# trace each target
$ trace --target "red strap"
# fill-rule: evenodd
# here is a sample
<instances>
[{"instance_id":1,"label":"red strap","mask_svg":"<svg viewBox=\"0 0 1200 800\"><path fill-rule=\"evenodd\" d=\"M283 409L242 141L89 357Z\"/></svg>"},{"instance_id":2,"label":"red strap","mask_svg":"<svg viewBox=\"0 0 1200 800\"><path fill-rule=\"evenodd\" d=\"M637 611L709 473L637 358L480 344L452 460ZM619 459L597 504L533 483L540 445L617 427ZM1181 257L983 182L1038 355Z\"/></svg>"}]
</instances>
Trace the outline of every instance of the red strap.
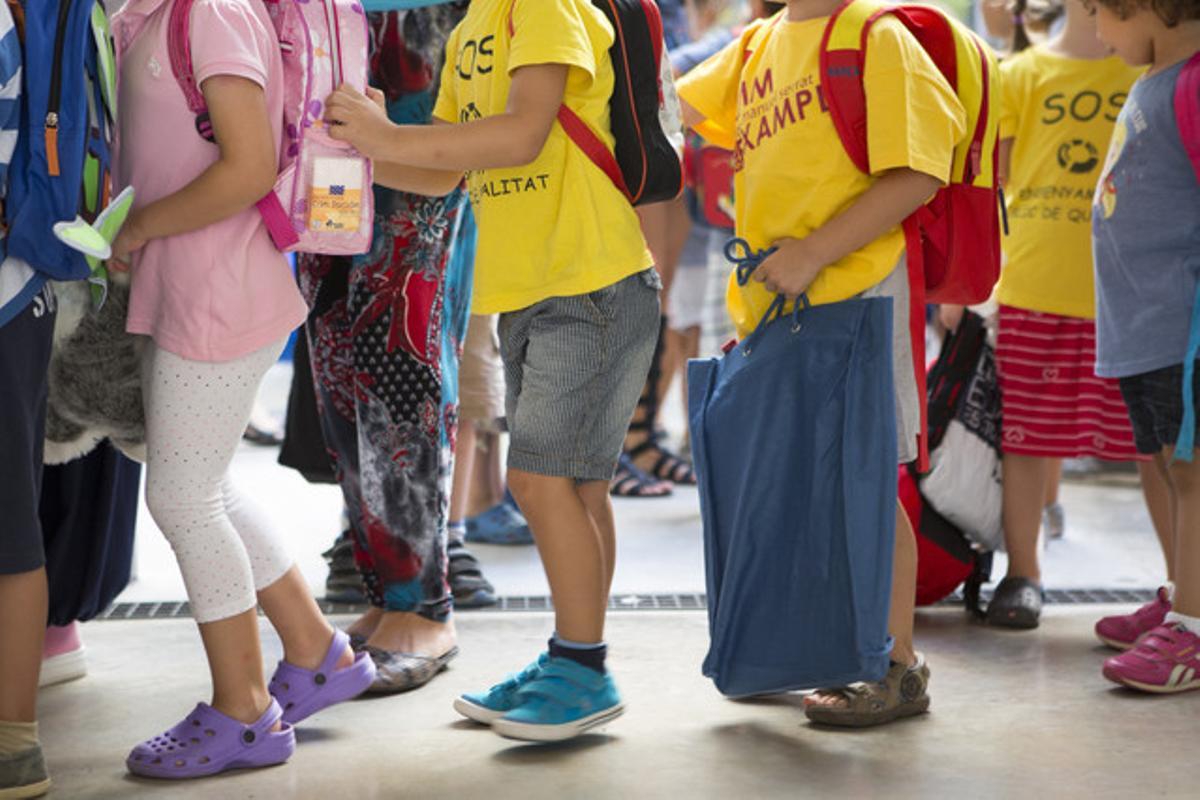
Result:
<instances>
[{"instance_id":1,"label":"red strap","mask_svg":"<svg viewBox=\"0 0 1200 800\"><path fill-rule=\"evenodd\" d=\"M603 172L632 204L633 199L625 181L624 176L613 153L589 125L564 103L558 110L557 119L567 135L594 164ZM507 24L510 40L516 33L514 18L515 2L508 9Z\"/></svg>"},{"instance_id":2,"label":"red strap","mask_svg":"<svg viewBox=\"0 0 1200 800\"><path fill-rule=\"evenodd\" d=\"M859 170L869 175L870 171L866 126L867 122L865 89L863 83L864 49L830 51L828 46L830 37L839 18L855 0L845 0L832 16L826 26L820 48L820 64L821 86L833 122L846 152ZM870 28L869 22L863 29L864 40Z\"/></svg>"},{"instance_id":3,"label":"red strap","mask_svg":"<svg viewBox=\"0 0 1200 800\"><path fill-rule=\"evenodd\" d=\"M925 335L926 317L926 289L924 267L923 237L919 221L915 215L904 222L910 294L909 322L913 365L916 380L918 405L920 410L920 428L918 436L918 449L917 470L920 475L930 470L928 443L928 407L927 396Z\"/></svg>"},{"instance_id":4,"label":"red strap","mask_svg":"<svg viewBox=\"0 0 1200 800\"><path fill-rule=\"evenodd\" d=\"M623 174L613 153L586 122L564 104L559 108L557 119L568 136L600 170L604 172L629 201L634 201L627 187Z\"/></svg>"},{"instance_id":5,"label":"red strap","mask_svg":"<svg viewBox=\"0 0 1200 800\"><path fill-rule=\"evenodd\" d=\"M1176 84L1174 102L1178 128L1185 149L1198 179L1200 182L1200 52L1189 60L1181 72Z\"/></svg>"}]
</instances>

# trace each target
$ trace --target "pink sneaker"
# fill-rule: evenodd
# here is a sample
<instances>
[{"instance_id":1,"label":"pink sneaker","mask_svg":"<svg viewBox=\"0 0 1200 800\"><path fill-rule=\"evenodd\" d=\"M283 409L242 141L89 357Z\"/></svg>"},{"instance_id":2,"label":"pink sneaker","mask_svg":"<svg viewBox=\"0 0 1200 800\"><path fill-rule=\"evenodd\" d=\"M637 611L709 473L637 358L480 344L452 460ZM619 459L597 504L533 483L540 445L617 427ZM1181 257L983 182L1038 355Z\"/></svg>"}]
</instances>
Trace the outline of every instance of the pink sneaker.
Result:
<instances>
[{"instance_id":1,"label":"pink sneaker","mask_svg":"<svg viewBox=\"0 0 1200 800\"><path fill-rule=\"evenodd\" d=\"M1143 691L1162 694L1170 694L1200 689L1200 637L1179 624L1160 626L1145 634L1135 646L1125 653L1110 658L1104 663L1103 673L1110 681Z\"/></svg>"},{"instance_id":2,"label":"pink sneaker","mask_svg":"<svg viewBox=\"0 0 1200 800\"><path fill-rule=\"evenodd\" d=\"M87 669L84 646L79 635L78 622L64 627L51 626L47 628L39 683L40 687L52 686L81 678L87 674Z\"/></svg>"},{"instance_id":3,"label":"pink sneaker","mask_svg":"<svg viewBox=\"0 0 1200 800\"><path fill-rule=\"evenodd\" d=\"M1131 649L1144 634L1163 624L1166 615L1173 609L1165 586L1158 590L1155 600L1143 606L1131 614L1106 617L1095 624L1095 632L1100 641L1111 648L1123 651Z\"/></svg>"}]
</instances>

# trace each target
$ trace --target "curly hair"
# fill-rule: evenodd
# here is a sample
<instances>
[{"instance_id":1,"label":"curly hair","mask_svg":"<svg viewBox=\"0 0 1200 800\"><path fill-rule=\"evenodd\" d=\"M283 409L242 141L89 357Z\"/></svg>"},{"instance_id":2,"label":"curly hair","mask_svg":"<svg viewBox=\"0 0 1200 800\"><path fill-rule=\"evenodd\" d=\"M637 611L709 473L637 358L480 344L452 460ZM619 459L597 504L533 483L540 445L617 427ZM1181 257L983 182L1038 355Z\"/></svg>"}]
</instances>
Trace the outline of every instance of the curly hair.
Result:
<instances>
[{"instance_id":1,"label":"curly hair","mask_svg":"<svg viewBox=\"0 0 1200 800\"><path fill-rule=\"evenodd\" d=\"M1172 28L1185 21L1200 19L1200 0L1084 0L1089 7L1102 6L1113 12L1121 19L1127 19L1140 9L1152 10L1168 28Z\"/></svg>"}]
</instances>

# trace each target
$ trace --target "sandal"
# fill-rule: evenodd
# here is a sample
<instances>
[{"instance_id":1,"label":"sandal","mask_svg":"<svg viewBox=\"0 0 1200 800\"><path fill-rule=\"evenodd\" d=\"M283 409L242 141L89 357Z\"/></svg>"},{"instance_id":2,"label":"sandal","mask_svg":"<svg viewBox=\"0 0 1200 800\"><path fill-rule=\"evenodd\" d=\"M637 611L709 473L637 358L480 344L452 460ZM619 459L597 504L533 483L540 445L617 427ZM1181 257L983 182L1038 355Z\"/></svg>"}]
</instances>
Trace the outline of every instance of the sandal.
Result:
<instances>
[{"instance_id":1,"label":"sandal","mask_svg":"<svg viewBox=\"0 0 1200 800\"><path fill-rule=\"evenodd\" d=\"M900 719L926 713L931 705L927 691L930 672L923 655L918 654L918 662L911 667L893 662L882 682L860 683L823 692L846 699L846 706L810 705L806 706L806 716L813 723L837 727L858 728L874 727Z\"/></svg>"},{"instance_id":2,"label":"sandal","mask_svg":"<svg viewBox=\"0 0 1200 800\"><path fill-rule=\"evenodd\" d=\"M1001 581L995 591L986 613L987 622L991 625L1015 629L1033 629L1038 627L1042 610L1044 593L1042 586L1031 579L1019 577L1008 577Z\"/></svg>"},{"instance_id":3,"label":"sandal","mask_svg":"<svg viewBox=\"0 0 1200 800\"><path fill-rule=\"evenodd\" d=\"M448 564L447 578L454 601L455 608L465 609L489 607L497 604L494 587L484 576L479 561L463 544L452 544L447 548Z\"/></svg>"},{"instance_id":4,"label":"sandal","mask_svg":"<svg viewBox=\"0 0 1200 800\"><path fill-rule=\"evenodd\" d=\"M368 645L365 649L376 665L376 677L368 692L374 694L394 694L410 691L422 687L447 668L449 664L459 653L457 646L441 656L433 657L388 651Z\"/></svg>"},{"instance_id":5,"label":"sandal","mask_svg":"<svg viewBox=\"0 0 1200 800\"><path fill-rule=\"evenodd\" d=\"M669 483L657 480L636 466L627 454L622 454L619 459L616 472L610 484L610 494L615 497L628 498L658 498L667 497L673 495L673 489Z\"/></svg>"},{"instance_id":6,"label":"sandal","mask_svg":"<svg viewBox=\"0 0 1200 800\"><path fill-rule=\"evenodd\" d=\"M283 712L278 702L274 700L257 722L248 725L231 718L204 703L200 703L190 715L170 730L135 747L126 761L127 769L135 775L164 779L184 779L208 776L234 769L267 767L287 762L295 750L295 732L291 725L282 721ZM271 730L278 724L282 725L279 730Z\"/></svg>"},{"instance_id":7,"label":"sandal","mask_svg":"<svg viewBox=\"0 0 1200 800\"><path fill-rule=\"evenodd\" d=\"M665 435L662 431L655 431L642 443L627 451L628 457L635 462L641 456L652 451L658 454L657 460L648 473L662 481L684 486L695 486L698 482L693 466L690 462L666 447L663 443ZM631 425L631 431L636 429Z\"/></svg>"},{"instance_id":8,"label":"sandal","mask_svg":"<svg viewBox=\"0 0 1200 800\"><path fill-rule=\"evenodd\" d=\"M281 660L269 685L270 694L283 706L283 721L291 725L295 725L323 709L359 696L371 686L375 677L375 668L369 654L357 652L351 665L340 669L336 668L337 662L351 644L351 638L338 629L334 635L324 660L316 670L307 670Z\"/></svg>"}]
</instances>

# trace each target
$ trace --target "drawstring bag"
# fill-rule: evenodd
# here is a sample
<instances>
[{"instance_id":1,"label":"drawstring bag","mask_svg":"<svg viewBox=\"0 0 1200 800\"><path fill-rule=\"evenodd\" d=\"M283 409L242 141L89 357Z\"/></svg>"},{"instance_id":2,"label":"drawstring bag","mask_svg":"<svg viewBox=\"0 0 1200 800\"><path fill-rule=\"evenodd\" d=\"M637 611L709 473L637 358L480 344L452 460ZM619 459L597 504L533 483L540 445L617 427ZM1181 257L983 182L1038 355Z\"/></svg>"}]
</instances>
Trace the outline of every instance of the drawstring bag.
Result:
<instances>
[{"instance_id":1,"label":"drawstring bag","mask_svg":"<svg viewBox=\"0 0 1200 800\"><path fill-rule=\"evenodd\" d=\"M791 314L780 295L753 334L720 358L692 361L689 366L689 419L702 508L711 646L702 670L726 696L747 696L879 680L888 670L891 645L887 632L895 527L897 444L892 358L893 311L891 298L856 299L813 307L803 295ZM738 281L744 286L767 252L753 253L745 242L735 239L725 251L738 266Z\"/></svg>"}]
</instances>

